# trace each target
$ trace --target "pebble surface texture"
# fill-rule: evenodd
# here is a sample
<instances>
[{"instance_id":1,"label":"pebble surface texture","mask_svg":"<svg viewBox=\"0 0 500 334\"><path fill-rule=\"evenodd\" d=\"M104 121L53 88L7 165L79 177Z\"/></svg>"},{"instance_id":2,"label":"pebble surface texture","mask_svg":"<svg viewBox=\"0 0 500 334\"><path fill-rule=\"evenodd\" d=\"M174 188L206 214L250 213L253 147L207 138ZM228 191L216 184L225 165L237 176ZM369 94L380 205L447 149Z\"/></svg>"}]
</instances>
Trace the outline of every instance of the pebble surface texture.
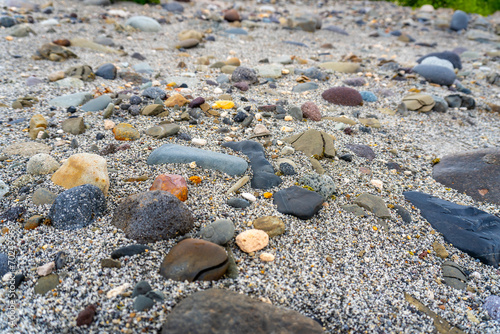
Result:
<instances>
[{"instance_id":1,"label":"pebble surface texture","mask_svg":"<svg viewBox=\"0 0 500 334\"><path fill-rule=\"evenodd\" d=\"M404 8L391 1L239 0L161 0L159 4L103 0L0 0L0 305L0 333L181 333L196 332L239 333L500 333L500 307L498 161L500 142L500 12L486 17L444 8Z\"/></svg>"}]
</instances>

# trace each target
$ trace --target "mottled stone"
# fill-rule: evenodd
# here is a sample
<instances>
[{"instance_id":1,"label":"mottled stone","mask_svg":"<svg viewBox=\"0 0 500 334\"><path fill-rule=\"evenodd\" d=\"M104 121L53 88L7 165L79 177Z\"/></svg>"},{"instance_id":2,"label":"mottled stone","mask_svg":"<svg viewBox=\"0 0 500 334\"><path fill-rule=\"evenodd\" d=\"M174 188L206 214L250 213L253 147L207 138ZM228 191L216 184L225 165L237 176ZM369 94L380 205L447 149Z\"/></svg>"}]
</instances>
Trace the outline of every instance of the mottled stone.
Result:
<instances>
[{"instance_id":1,"label":"mottled stone","mask_svg":"<svg viewBox=\"0 0 500 334\"><path fill-rule=\"evenodd\" d=\"M250 229L252 230L247 230L237 235L236 239L236 243L240 249L244 252L249 253L254 252L260 250L264 248L268 245L269 241L269 235L265 231L257 229Z\"/></svg>"},{"instance_id":2,"label":"mottled stone","mask_svg":"<svg viewBox=\"0 0 500 334\"><path fill-rule=\"evenodd\" d=\"M255 229L262 230L267 233L270 238L283 234L285 231L285 225L283 221L279 217L271 216L265 216L254 220L252 223Z\"/></svg>"},{"instance_id":3,"label":"mottled stone","mask_svg":"<svg viewBox=\"0 0 500 334\"><path fill-rule=\"evenodd\" d=\"M181 175L167 174L160 174L154 181L150 189L150 191L158 190L167 191L176 196L180 201L186 201L188 197L188 189L186 180Z\"/></svg>"},{"instance_id":4,"label":"mottled stone","mask_svg":"<svg viewBox=\"0 0 500 334\"><path fill-rule=\"evenodd\" d=\"M362 104L363 100L361 94L357 90L347 87L334 87L324 91L322 94L322 98L331 103L339 105L350 106L358 106Z\"/></svg>"}]
</instances>

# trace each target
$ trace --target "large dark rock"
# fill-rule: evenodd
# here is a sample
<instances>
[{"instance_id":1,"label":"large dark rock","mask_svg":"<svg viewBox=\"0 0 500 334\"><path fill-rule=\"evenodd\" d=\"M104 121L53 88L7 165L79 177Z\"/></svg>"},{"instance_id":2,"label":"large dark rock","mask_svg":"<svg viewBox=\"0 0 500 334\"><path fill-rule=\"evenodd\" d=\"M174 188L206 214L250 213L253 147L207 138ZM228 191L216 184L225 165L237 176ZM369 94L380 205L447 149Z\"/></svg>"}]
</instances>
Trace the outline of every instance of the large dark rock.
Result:
<instances>
[{"instance_id":1,"label":"large dark rock","mask_svg":"<svg viewBox=\"0 0 500 334\"><path fill-rule=\"evenodd\" d=\"M211 242L199 239L184 239L174 246L165 257L160 267L160 274L166 278L178 281L187 281L192 282L198 280L216 280L222 277L227 270L229 264L227 254L224 248Z\"/></svg>"},{"instance_id":2,"label":"large dark rock","mask_svg":"<svg viewBox=\"0 0 500 334\"><path fill-rule=\"evenodd\" d=\"M274 204L277 205L277 210L282 213L293 215L301 219L306 220L312 217L322 208L323 198L320 194L297 186L293 186L279 191L274 194Z\"/></svg>"},{"instance_id":3,"label":"large dark rock","mask_svg":"<svg viewBox=\"0 0 500 334\"><path fill-rule=\"evenodd\" d=\"M493 266L497 268L500 261L500 218L470 206L464 206L440 199L424 193L412 191L403 193L407 200L408 200L421 211L421 215L438 231L443 234L445 240L471 256L480 260L484 263Z\"/></svg>"},{"instance_id":4,"label":"large dark rock","mask_svg":"<svg viewBox=\"0 0 500 334\"><path fill-rule=\"evenodd\" d=\"M183 300L173 309L162 328L162 334L208 333L227 334L252 334L285 333L290 334L294 333L309 334L323 333L322 327L315 321L295 311L274 306L231 291L216 289L210 289L206 291L197 292Z\"/></svg>"},{"instance_id":5,"label":"large dark rock","mask_svg":"<svg viewBox=\"0 0 500 334\"><path fill-rule=\"evenodd\" d=\"M263 147L260 143L253 141L246 140L239 142L226 142L221 146L232 148L233 150L241 152L248 156L250 160L250 164L253 171L253 176L251 182L251 187L255 189L269 189L279 185L282 181L280 177L276 175L273 166L266 160Z\"/></svg>"},{"instance_id":6,"label":"large dark rock","mask_svg":"<svg viewBox=\"0 0 500 334\"><path fill-rule=\"evenodd\" d=\"M111 223L125 232L126 236L141 243L147 243L165 240L184 234L191 230L194 224L194 218L186 205L175 196L166 191L156 190L135 194L128 197L116 208Z\"/></svg>"},{"instance_id":7,"label":"large dark rock","mask_svg":"<svg viewBox=\"0 0 500 334\"><path fill-rule=\"evenodd\" d=\"M49 217L54 227L65 230L74 230L83 228L89 225L102 215L106 209L106 199L101 189L94 185L88 184L74 187L63 192L57 196L49 212Z\"/></svg>"},{"instance_id":8,"label":"large dark rock","mask_svg":"<svg viewBox=\"0 0 500 334\"><path fill-rule=\"evenodd\" d=\"M490 149L475 150L453 155L445 156L433 167L433 178L444 185L455 189L462 193L464 192L476 200L481 201L486 201L500 205L500 148L488 148Z\"/></svg>"}]
</instances>

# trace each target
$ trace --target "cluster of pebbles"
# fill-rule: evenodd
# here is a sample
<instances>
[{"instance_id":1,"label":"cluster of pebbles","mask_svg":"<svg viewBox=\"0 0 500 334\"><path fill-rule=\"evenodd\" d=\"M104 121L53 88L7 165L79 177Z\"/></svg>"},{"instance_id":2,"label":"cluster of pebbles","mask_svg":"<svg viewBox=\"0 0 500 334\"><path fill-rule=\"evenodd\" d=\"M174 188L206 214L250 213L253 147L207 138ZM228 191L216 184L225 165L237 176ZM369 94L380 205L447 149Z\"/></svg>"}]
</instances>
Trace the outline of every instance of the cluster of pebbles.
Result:
<instances>
[{"instance_id":1,"label":"cluster of pebbles","mask_svg":"<svg viewBox=\"0 0 500 334\"><path fill-rule=\"evenodd\" d=\"M230 290L276 306L294 310L318 323L326 332L429 333L443 329L432 321L437 316L446 324L468 333L499 333L500 323L483 305L488 297L500 295L498 268L484 264L450 244L420 215L419 210L404 198L403 191L418 191L455 203L471 206L499 217L499 203L479 201L433 180L433 165L446 154L500 146L499 16L453 15L453 9L412 9L381 2L251 1L189 1L140 6L136 3L70 0L59 2L4 0L0 20L0 82L0 213L19 207L26 209L19 220L1 216L0 253L15 255L0 291L2 306L0 332L121 333L152 332L160 330L178 303L197 292L211 288ZM146 252L120 258L120 265L109 260L115 250L137 243L113 224L114 211L128 196L148 191L159 174L181 175L188 183L186 205L195 221L188 235L193 237L213 222L227 219L234 224L234 235L253 229L255 219L273 215L284 221L285 233L270 237L264 250L243 252L233 237L225 247L233 254L236 272L213 281L175 281L160 274L162 260L185 235L149 243ZM42 188L58 195L67 189L54 183L52 173L71 156L80 153L101 154L107 165L109 183L102 215L87 227L67 231L43 223L50 214L51 204L34 203L34 193ZM251 178L272 168L281 180L262 190L250 181L228 196L240 177L192 163L147 164L152 152L167 143L237 156L251 163L245 174ZM317 183L324 203L313 217L304 220L279 211L272 195L294 186L314 189ZM47 174L30 175L29 157L12 150L12 143L46 144L54 163ZM453 50L460 55L461 69L435 58L430 66L445 67L439 74L453 77L442 82L428 77L437 73L412 71L426 54ZM316 130L324 144L307 153L292 144L309 130ZM443 265L463 269L466 289L445 284ZM38 279L52 270L59 276L57 287L44 294L35 293ZM356 202L368 193L385 202L383 216ZM149 284L146 296L155 301L138 311L136 302L145 280ZM256 156L238 143L246 139L261 143L265 153ZM227 204L229 196L246 200L250 205L241 209ZM59 104L61 99L80 92L78 105ZM39 227L25 230L25 221L39 214ZM9 282L22 273L26 279L11 293ZM84 310L93 317L87 326L79 315ZM169 106L167 97L180 93L186 104L179 97ZM239 81L232 76L240 64ZM317 175L322 174L329 186L324 186ZM262 168L256 169L252 159L259 160ZM54 260L54 267L43 267Z\"/></svg>"}]
</instances>

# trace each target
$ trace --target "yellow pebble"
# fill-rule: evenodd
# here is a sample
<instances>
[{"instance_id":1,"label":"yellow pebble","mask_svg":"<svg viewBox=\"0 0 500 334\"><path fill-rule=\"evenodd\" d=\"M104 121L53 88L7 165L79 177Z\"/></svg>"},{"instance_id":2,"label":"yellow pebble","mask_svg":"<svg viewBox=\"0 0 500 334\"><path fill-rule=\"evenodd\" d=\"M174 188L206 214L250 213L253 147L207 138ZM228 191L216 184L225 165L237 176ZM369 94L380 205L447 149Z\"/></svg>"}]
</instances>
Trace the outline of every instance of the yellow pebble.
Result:
<instances>
[{"instance_id":1,"label":"yellow pebble","mask_svg":"<svg viewBox=\"0 0 500 334\"><path fill-rule=\"evenodd\" d=\"M11 36L7 36L4 38L8 41L13 41L14 38Z\"/></svg>"},{"instance_id":2,"label":"yellow pebble","mask_svg":"<svg viewBox=\"0 0 500 334\"><path fill-rule=\"evenodd\" d=\"M273 194L269 192L266 192L263 194L266 199L271 198Z\"/></svg>"},{"instance_id":3,"label":"yellow pebble","mask_svg":"<svg viewBox=\"0 0 500 334\"><path fill-rule=\"evenodd\" d=\"M235 105L233 101L219 100L220 101L215 101L215 104L213 105L212 106L213 109L230 109L234 107Z\"/></svg>"},{"instance_id":4,"label":"yellow pebble","mask_svg":"<svg viewBox=\"0 0 500 334\"><path fill-rule=\"evenodd\" d=\"M373 230L376 231L379 229L375 226L373 226Z\"/></svg>"}]
</instances>

